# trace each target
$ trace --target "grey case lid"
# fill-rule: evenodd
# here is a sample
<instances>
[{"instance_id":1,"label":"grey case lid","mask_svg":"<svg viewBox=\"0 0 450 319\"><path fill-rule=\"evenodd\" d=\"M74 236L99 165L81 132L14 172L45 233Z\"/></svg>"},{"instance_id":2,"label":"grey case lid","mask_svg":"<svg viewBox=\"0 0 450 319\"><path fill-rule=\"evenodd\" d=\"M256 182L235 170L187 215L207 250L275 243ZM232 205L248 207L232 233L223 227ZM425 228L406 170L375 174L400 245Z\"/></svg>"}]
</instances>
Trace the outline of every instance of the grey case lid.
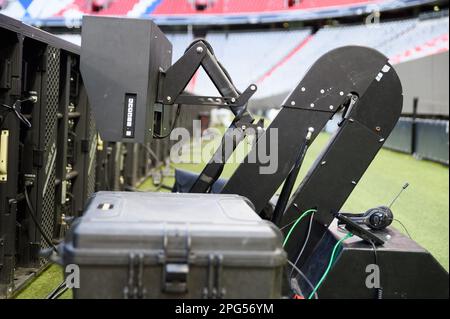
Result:
<instances>
[{"instance_id":1,"label":"grey case lid","mask_svg":"<svg viewBox=\"0 0 450 319\"><path fill-rule=\"evenodd\" d=\"M188 254L191 263L206 263L211 253L220 254L224 257L224 265L229 264L253 266L274 267L284 264L286 257L282 245L282 234L272 223L262 220L247 203L245 198L235 195L210 194L149 193L139 192L98 192L92 197L85 214L72 228L71 233L66 240L64 251L65 262L92 263L106 262L105 258L114 263L127 262L130 251L143 253L147 256L153 256L157 259L164 255Z\"/></svg>"}]
</instances>

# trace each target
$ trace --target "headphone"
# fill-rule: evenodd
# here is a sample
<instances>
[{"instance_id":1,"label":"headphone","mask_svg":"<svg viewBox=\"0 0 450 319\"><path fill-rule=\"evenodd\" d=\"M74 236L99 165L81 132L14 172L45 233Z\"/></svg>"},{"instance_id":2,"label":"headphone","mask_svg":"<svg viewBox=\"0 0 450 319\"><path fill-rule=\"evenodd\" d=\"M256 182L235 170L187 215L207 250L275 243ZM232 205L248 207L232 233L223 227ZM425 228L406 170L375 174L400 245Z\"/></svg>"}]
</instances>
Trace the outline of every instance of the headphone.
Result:
<instances>
[{"instance_id":1,"label":"headphone","mask_svg":"<svg viewBox=\"0 0 450 319\"><path fill-rule=\"evenodd\" d=\"M368 210L362 214L343 214L354 222L358 224L366 225L368 227L373 230L380 230L384 229L389 226L392 222L394 218L392 211L389 207L385 206L381 206L373 208Z\"/></svg>"}]
</instances>

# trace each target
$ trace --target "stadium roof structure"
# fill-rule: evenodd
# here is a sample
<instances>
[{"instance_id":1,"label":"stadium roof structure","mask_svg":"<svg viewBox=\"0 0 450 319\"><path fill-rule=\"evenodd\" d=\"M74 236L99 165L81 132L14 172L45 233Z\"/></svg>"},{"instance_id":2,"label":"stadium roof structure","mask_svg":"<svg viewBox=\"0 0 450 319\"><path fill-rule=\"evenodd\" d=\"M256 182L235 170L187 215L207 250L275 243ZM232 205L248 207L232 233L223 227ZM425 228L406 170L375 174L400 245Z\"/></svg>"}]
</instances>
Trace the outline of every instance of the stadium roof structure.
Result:
<instances>
[{"instance_id":1,"label":"stadium roof structure","mask_svg":"<svg viewBox=\"0 0 450 319\"><path fill-rule=\"evenodd\" d=\"M105 8L97 12L93 11L92 6L88 6L86 0L18 0L9 2L0 12L35 26L80 27L82 15L89 14L150 18L160 25L220 25L268 23L290 21L301 21L332 18L367 14L411 7L438 2L435 0L309 0L293 1L293 6L287 7L288 0L257 1L253 0L203 0L210 5L200 11L195 8L196 0L120 0L106 1Z\"/></svg>"}]
</instances>

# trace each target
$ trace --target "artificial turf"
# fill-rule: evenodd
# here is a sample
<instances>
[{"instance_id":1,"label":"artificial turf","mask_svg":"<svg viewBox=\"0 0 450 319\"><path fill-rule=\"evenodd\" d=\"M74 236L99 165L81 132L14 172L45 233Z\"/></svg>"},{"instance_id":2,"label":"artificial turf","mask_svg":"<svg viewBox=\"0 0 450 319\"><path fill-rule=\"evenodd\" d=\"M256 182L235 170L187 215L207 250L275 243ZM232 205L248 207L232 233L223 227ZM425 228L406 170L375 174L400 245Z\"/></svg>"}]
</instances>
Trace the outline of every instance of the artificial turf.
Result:
<instances>
[{"instance_id":1,"label":"artificial turf","mask_svg":"<svg viewBox=\"0 0 450 319\"><path fill-rule=\"evenodd\" d=\"M427 161L418 160L409 155L383 149L379 153L368 169L343 207L343 211L354 212L363 212L369 208L389 204L404 184L408 182L410 186L396 202L392 208L396 219L400 220L406 227L414 240L431 252L448 272L449 265L449 167ZM37 278L24 290L16 298L43 298L62 281L62 273L59 266L52 266ZM326 144L329 138L329 134L321 133L309 149L297 181L298 184L313 161ZM173 165L177 168L200 172L205 164L201 163L192 164L186 163ZM228 163L225 168L222 177L230 177L238 165L237 163ZM140 186L140 190L150 190L155 189L150 178ZM170 187L173 183L173 178L164 178L163 182ZM404 232L403 228L395 221L392 225ZM72 293L68 292L61 298L70 298ZM195 152L199 151L200 147L194 147Z\"/></svg>"}]
</instances>

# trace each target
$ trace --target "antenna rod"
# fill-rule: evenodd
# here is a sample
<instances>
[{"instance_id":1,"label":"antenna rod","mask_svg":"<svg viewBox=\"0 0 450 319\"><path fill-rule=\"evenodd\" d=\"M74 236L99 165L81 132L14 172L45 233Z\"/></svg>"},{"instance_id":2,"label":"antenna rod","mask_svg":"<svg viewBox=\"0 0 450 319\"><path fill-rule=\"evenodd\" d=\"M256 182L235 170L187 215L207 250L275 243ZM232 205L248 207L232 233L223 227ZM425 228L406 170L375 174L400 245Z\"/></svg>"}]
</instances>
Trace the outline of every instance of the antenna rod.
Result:
<instances>
[{"instance_id":1,"label":"antenna rod","mask_svg":"<svg viewBox=\"0 0 450 319\"><path fill-rule=\"evenodd\" d=\"M388 207L391 208L392 206L402 193L409 185L409 184L410 183L406 182L400 191L397 195L392 201Z\"/></svg>"}]
</instances>

